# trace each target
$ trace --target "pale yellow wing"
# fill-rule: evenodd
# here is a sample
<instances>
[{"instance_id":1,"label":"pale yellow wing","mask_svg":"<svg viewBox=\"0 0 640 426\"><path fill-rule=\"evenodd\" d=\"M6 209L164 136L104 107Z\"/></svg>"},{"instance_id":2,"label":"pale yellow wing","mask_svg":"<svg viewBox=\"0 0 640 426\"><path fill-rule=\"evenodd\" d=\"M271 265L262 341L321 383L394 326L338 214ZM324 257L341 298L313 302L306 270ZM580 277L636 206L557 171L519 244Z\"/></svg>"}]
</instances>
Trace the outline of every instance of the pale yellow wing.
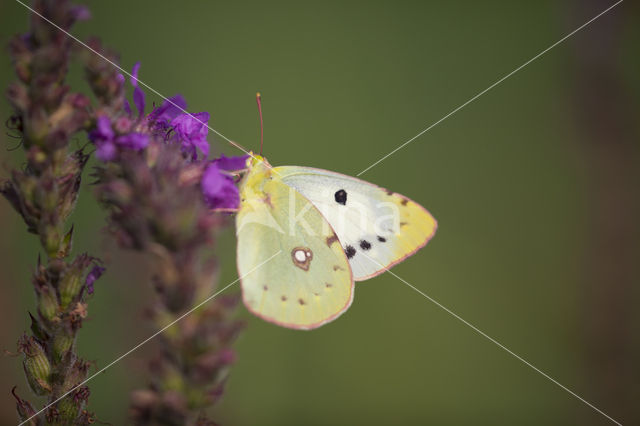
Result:
<instances>
[{"instance_id":1,"label":"pale yellow wing","mask_svg":"<svg viewBox=\"0 0 640 426\"><path fill-rule=\"evenodd\" d=\"M287 184L299 192L316 206L335 231L338 236L352 268L354 280L361 281L375 276L412 255L427 244L436 231L437 223L431 214L420 205L403 196L372 184L346 175L324 170L306 167L284 166L274 168L274 172Z\"/></svg>"},{"instance_id":2,"label":"pale yellow wing","mask_svg":"<svg viewBox=\"0 0 640 426\"><path fill-rule=\"evenodd\" d=\"M236 218L238 272L241 280L244 303L251 312L266 320L282 326L297 329L313 329L334 319L349 307L353 298L353 278L347 258L334 231L316 208L298 192L285 184L267 168L261 168L259 164L251 170L241 186L241 206Z\"/></svg>"}]
</instances>

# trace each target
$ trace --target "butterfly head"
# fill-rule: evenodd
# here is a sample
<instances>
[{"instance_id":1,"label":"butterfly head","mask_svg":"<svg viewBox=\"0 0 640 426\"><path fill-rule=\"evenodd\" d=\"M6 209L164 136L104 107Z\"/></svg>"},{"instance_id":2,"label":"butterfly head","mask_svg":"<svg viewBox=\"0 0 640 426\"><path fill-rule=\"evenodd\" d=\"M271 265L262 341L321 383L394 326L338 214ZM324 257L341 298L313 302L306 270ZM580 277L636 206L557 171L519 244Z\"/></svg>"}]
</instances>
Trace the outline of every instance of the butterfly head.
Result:
<instances>
[{"instance_id":1,"label":"butterfly head","mask_svg":"<svg viewBox=\"0 0 640 426\"><path fill-rule=\"evenodd\" d=\"M249 152L249 157L247 160L247 166L246 173L240 184L241 199L247 199L258 196L257 194L262 191L262 188L264 184L271 175L273 168L263 156Z\"/></svg>"},{"instance_id":2,"label":"butterfly head","mask_svg":"<svg viewBox=\"0 0 640 426\"><path fill-rule=\"evenodd\" d=\"M261 155L253 153L254 152L249 152L249 157L247 160L247 165L249 170L261 167L271 168L271 165L269 163L266 158Z\"/></svg>"}]
</instances>

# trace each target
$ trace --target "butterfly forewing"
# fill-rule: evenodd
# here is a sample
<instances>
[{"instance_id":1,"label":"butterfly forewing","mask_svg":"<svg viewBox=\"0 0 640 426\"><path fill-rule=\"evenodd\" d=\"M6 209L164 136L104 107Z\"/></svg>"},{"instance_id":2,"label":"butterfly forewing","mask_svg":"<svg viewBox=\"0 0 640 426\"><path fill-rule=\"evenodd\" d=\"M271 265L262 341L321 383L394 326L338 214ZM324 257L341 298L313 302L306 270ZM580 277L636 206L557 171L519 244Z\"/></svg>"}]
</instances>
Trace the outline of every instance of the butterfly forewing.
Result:
<instances>
[{"instance_id":1,"label":"butterfly forewing","mask_svg":"<svg viewBox=\"0 0 640 426\"><path fill-rule=\"evenodd\" d=\"M236 219L238 246L237 264L242 285L244 303L250 311L266 320L289 328L306 329L314 328L334 319L348 308L353 298L353 280L350 265L335 233L317 208L299 193L281 181L279 176L267 168L257 168L251 171L241 188L242 203ZM272 260L266 260L278 253Z\"/></svg>"},{"instance_id":2,"label":"butterfly forewing","mask_svg":"<svg viewBox=\"0 0 640 426\"><path fill-rule=\"evenodd\" d=\"M435 219L420 205L401 195L358 179L337 173L319 169L291 166L283 166L274 169L284 183L297 190L319 210L335 231L349 260L355 280L364 280L382 272L413 254L425 245L434 234L437 226Z\"/></svg>"}]
</instances>

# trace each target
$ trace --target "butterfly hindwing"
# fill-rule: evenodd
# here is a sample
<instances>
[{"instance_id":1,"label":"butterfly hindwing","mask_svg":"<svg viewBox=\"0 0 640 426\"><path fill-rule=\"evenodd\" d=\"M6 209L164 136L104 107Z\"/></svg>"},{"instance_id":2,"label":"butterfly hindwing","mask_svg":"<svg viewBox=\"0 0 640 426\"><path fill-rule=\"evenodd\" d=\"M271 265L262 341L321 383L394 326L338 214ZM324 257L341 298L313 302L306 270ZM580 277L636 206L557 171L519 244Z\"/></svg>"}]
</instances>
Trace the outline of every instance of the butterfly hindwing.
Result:
<instances>
[{"instance_id":1,"label":"butterfly hindwing","mask_svg":"<svg viewBox=\"0 0 640 426\"><path fill-rule=\"evenodd\" d=\"M246 177L241 189L241 205L236 219L238 272L241 279L244 303L250 311L266 320L289 328L306 329L314 328L334 319L349 307L353 298L353 280L350 265L335 233L317 208L299 193L284 183L270 168L257 165ZM278 253L271 261L267 259Z\"/></svg>"},{"instance_id":2,"label":"butterfly hindwing","mask_svg":"<svg viewBox=\"0 0 640 426\"><path fill-rule=\"evenodd\" d=\"M436 231L437 224L431 214L420 205L401 195L358 179L337 173L314 168L291 166L283 166L274 169L284 183L294 188L315 205L336 232L351 265L354 280L364 280L379 274L413 254L427 243Z\"/></svg>"}]
</instances>

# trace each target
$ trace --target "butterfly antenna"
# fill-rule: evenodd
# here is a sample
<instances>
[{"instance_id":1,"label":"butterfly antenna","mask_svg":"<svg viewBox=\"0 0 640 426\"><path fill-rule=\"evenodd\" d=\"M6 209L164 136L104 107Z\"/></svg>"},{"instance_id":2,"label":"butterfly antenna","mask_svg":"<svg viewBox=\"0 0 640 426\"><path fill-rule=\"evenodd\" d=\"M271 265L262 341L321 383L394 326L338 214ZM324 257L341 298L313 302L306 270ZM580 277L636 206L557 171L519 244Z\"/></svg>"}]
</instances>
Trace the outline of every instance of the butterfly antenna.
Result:
<instances>
[{"instance_id":1,"label":"butterfly antenna","mask_svg":"<svg viewBox=\"0 0 640 426\"><path fill-rule=\"evenodd\" d=\"M257 102L260 121L260 155L262 155L263 147L263 120L261 102L261 96L260 92L256 92L256 102Z\"/></svg>"}]
</instances>

